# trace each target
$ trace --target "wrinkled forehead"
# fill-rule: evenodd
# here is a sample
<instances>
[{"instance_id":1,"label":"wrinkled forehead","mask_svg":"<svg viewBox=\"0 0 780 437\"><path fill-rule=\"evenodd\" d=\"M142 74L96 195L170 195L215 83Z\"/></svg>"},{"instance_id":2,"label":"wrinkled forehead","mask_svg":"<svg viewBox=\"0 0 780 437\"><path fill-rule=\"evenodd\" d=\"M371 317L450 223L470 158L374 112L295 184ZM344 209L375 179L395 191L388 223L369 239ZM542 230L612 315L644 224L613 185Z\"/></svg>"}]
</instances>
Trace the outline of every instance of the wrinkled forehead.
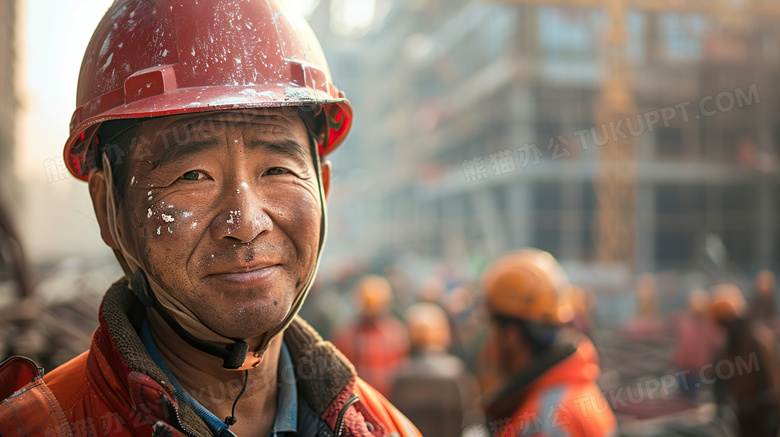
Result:
<instances>
[{"instance_id":1,"label":"wrinkled forehead","mask_svg":"<svg viewBox=\"0 0 780 437\"><path fill-rule=\"evenodd\" d=\"M194 135L214 136L223 135L229 132L236 132L276 136L307 137L306 127L301 118L295 111L289 108L269 108L264 109L188 114L154 118L140 122L137 128L138 134L143 135L147 141L165 140L170 147L171 140L181 142Z\"/></svg>"},{"instance_id":2,"label":"wrinkled forehead","mask_svg":"<svg viewBox=\"0 0 780 437\"><path fill-rule=\"evenodd\" d=\"M262 109L226 111L208 113L186 114L153 118L139 122L134 128L130 138L131 148L139 148L135 155L139 161L155 161L162 156L179 149L192 148L205 142L222 144L242 138L245 143L285 144L299 151L311 164L314 158L310 152L310 138L306 125L296 111L290 108L261 108Z\"/></svg>"}]
</instances>

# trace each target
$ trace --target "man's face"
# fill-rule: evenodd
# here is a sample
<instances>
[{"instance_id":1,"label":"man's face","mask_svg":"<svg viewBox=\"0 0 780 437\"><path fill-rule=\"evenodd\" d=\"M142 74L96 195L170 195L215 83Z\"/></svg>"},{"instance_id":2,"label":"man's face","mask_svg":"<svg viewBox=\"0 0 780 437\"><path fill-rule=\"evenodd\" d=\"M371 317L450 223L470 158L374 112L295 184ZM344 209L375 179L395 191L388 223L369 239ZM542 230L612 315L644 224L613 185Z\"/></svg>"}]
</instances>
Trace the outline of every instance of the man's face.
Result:
<instances>
[{"instance_id":1,"label":"man's face","mask_svg":"<svg viewBox=\"0 0 780 437\"><path fill-rule=\"evenodd\" d=\"M160 118L144 122L138 132L137 150L132 150L124 202L120 202L118 219L125 246L143 263L147 274L190 310L207 326L223 336L238 338L252 338L278 326L289 312L295 297L305 284L315 265L319 243L322 212L315 169L304 124L296 114L276 108L267 113L245 113L199 114ZM143 147L150 142L147 153Z\"/></svg>"}]
</instances>

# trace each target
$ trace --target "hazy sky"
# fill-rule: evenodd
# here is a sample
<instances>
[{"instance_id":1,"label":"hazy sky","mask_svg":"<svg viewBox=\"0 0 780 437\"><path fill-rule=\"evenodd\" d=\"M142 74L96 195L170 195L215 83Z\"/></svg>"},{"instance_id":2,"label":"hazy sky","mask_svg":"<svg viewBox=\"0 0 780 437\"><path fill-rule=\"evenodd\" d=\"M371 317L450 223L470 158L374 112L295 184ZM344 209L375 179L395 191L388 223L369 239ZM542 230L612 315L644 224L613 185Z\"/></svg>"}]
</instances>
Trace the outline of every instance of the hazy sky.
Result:
<instances>
[{"instance_id":1,"label":"hazy sky","mask_svg":"<svg viewBox=\"0 0 780 437\"><path fill-rule=\"evenodd\" d=\"M77 78L83 54L94 29L113 0L83 0L73 1L51 0L26 0L22 6L23 14L21 22L22 50L26 65L22 71L21 95L23 110L21 129L19 164L27 170L39 171L42 178L46 179L43 163L45 159L61 156L63 145L68 135L68 125L75 106Z\"/></svg>"},{"instance_id":2,"label":"hazy sky","mask_svg":"<svg viewBox=\"0 0 780 437\"><path fill-rule=\"evenodd\" d=\"M101 242L86 184L68 175L61 164L57 178L52 178L51 160L60 158L68 133L68 126L75 107L76 85L82 57L93 31L112 1L108 0L21 0L19 4L18 91L21 107L18 117L15 173L21 186L15 187L15 202L13 210L24 246L29 258L36 262L52 262L75 255L110 256L110 250Z\"/></svg>"}]
</instances>

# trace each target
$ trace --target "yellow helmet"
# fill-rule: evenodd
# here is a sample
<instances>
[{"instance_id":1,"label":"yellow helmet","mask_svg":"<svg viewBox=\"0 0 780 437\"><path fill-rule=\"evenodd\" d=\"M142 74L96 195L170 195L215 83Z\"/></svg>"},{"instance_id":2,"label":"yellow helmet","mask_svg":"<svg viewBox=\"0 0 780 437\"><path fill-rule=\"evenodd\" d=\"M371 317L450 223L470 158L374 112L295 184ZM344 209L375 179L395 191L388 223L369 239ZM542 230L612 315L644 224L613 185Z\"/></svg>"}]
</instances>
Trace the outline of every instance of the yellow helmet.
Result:
<instances>
[{"instance_id":1,"label":"yellow helmet","mask_svg":"<svg viewBox=\"0 0 780 437\"><path fill-rule=\"evenodd\" d=\"M713 319L720 323L724 323L743 318L746 312L746 302L740 289L736 286L732 284L721 284L712 288L711 292L711 296L710 314Z\"/></svg>"},{"instance_id":2,"label":"yellow helmet","mask_svg":"<svg viewBox=\"0 0 780 437\"><path fill-rule=\"evenodd\" d=\"M393 300L393 296L391 286L388 280L381 276L377 275L368 275L361 279L355 286L355 301L360 312L365 317L374 317L386 314L390 309Z\"/></svg>"},{"instance_id":3,"label":"yellow helmet","mask_svg":"<svg viewBox=\"0 0 780 437\"><path fill-rule=\"evenodd\" d=\"M535 248L528 248L506 254L499 258L486 268L482 282L488 310L491 314L501 316L554 326L569 322L573 316L573 311L569 297L570 286L568 278L562 267L550 253Z\"/></svg>"}]
</instances>

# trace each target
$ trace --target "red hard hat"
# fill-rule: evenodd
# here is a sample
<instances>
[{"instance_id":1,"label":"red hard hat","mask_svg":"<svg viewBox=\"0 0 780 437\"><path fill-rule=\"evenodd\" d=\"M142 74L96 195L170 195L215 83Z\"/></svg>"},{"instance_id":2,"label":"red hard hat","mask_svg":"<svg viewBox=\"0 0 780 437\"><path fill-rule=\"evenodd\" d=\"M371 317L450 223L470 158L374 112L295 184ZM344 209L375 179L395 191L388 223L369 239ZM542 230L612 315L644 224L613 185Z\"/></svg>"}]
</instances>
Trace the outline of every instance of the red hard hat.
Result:
<instances>
[{"instance_id":1,"label":"red hard hat","mask_svg":"<svg viewBox=\"0 0 780 437\"><path fill-rule=\"evenodd\" d=\"M317 107L319 153L323 156L333 151L347 135L352 121L352 108L345 96L333 83L324 55L317 39L304 19L288 8L283 0L157 0L116 0L96 29L85 53L78 82L77 105L70 126L70 137L65 145L64 158L71 173L85 181L93 165L95 135L100 124L105 121L232 109L290 106Z\"/></svg>"}]
</instances>

